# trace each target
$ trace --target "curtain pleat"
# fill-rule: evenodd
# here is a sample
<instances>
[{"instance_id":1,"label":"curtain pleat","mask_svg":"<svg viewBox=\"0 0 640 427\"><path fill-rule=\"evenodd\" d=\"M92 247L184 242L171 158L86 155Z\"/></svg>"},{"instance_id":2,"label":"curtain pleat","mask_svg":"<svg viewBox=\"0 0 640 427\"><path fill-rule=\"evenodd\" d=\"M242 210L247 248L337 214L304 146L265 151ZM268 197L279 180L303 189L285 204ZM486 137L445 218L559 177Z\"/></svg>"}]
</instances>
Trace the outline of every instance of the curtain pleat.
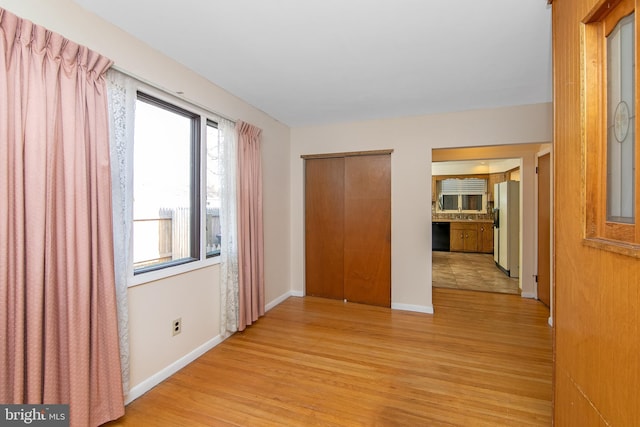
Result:
<instances>
[{"instance_id":1,"label":"curtain pleat","mask_svg":"<svg viewBox=\"0 0 640 427\"><path fill-rule=\"evenodd\" d=\"M262 186L261 151L261 129L241 121L237 121L236 126L238 134L238 262L239 266L238 301L239 308L238 330L242 331L264 314L264 264L263 231Z\"/></svg>"},{"instance_id":2,"label":"curtain pleat","mask_svg":"<svg viewBox=\"0 0 640 427\"><path fill-rule=\"evenodd\" d=\"M103 73L111 66L111 60L0 8L0 203L3 207L0 211L0 335L0 403L69 404L71 426L97 425L124 415L115 295L107 102Z\"/></svg>"}]
</instances>

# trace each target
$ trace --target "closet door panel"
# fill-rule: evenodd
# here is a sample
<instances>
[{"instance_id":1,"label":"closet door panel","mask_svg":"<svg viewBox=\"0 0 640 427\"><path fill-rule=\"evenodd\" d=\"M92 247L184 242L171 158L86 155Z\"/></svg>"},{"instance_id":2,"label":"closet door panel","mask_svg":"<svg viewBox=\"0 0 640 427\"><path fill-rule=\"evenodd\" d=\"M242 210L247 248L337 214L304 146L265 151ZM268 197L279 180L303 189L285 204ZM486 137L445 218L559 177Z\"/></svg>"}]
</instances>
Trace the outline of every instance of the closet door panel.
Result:
<instances>
[{"instance_id":1,"label":"closet door panel","mask_svg":"<svg viewBox=\"0 0 640 427\"><path fill-rule=\"evenodd\" d=\"M305 161L305 279L306 295L318 296L336 299L344 299L343 249L344 245L343 233L344 227L344 158L326 158L324 159L309 159Z\"/></svg>"},{"instance_id":2,"label":"closet door panel","mask_svg":"<svg viewBox=\"0 0 640 427\"><path fill-rule=\"evenodd\" d=\"M344 257L344 298L349 301L389 307L391 300L391 199L390 154L345 157L345 173L344 186L345 190Z\"/></svg>"}]
</instances>

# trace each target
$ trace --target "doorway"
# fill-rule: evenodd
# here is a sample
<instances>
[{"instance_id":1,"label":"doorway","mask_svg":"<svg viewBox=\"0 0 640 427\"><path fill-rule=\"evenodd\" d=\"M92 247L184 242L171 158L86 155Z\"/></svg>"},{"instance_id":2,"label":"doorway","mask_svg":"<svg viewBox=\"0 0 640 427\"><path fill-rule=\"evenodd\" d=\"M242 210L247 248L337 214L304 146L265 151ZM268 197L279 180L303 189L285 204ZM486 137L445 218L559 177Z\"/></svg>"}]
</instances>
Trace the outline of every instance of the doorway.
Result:
<instances>
[{"instance_id":1,"label":"doorway","mask_svg":"<svg viewBox=\"0 0 640 427\"><path fill-rule=\"evenodd\" d=\"M495 159L444 161L432 162L432 235L432 280L433 287L513 294L520 295L519 268L519 228L517 219L512 226L510 232L515 240L505 238L507 227L506 205L499 211L503 216L501 237L499 228L493 227L499 224L498 211L500 183L510 182L519 188L521 158ZM452 210L450 204L441 202L447 198L457 199L454 193L459 189L465 192L475 192L471 195L465 194L459 197L476 197L479 202L473 206L455 205ZM436 229L445 228L449 230L450 245L435 246L437 236L441 241L445 236L435 234ZM499 267L497 255L501 252L503 259L507 260L506 254L511 253L510 267L504 262L506 269L512 268L506 275ZM516 191L510 204L512 211L511 216L519 217L519 196ZM506 243L510 243L512 249L508 253Z\"/></svg>"},{"instance_id":2,"label":"doorway","mask_svg":"<svg viewBox=\"0 0 640 427\"><path fill-rule=\"evenodd\" d=\"M519 269L518 287L522 297L536 299L537 295L537 286L535 279L538 268L537 264L536 203L537 192L535 170L539 153L551 152L551 143L542 144L520 144L496 146L432 149L432 163L449 162L477 162L491 160L514 159L520 159L520 167L518 171L505 169L509 173L509 177L515 179L519 173L520 189L520 211L521 215L520 226ZM436 197L432 195L432 221L434 218ZM431 180L432 194L436 195L436 189L432 178ZM437 272L432 269L432 278L437 282ZM435 258L439 255L434 253Z\"/></svg>"}]
</instances>

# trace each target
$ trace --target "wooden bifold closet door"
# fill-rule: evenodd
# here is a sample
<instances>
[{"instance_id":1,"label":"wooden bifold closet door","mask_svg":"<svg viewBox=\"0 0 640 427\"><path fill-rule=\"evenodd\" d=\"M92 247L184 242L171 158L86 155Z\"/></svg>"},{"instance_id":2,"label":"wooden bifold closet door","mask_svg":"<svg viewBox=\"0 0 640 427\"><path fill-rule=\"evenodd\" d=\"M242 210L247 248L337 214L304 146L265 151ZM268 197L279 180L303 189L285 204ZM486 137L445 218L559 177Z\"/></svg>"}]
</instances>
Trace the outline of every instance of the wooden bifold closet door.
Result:
<instances>
[{"instance_id":1,"label":"wooden bifold closet door","mask_svg":"<svg viewBox=\"0 0 640 427\"><path fill-rule=\"evenodd\" d=\"M306 294L355 302L389 307L391 302L391 203L390 150L381 153L332 155L322 158L318 156L303 156L305 160L305 230Z\"/></svg>"}]
</instances>

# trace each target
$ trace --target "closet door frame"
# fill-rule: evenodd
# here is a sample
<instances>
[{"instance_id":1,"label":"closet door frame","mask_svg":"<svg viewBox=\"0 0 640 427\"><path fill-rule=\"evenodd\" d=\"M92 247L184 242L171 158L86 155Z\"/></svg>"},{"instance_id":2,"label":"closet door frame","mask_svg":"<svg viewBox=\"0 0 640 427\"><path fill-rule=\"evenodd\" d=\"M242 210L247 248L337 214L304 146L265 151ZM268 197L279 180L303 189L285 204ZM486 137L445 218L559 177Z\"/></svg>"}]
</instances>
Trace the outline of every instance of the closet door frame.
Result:
<instances>
[{"instance_id":1,"label":"closet door frame","mask_svg":"<svg viewBox=\"0 0 640 427\"><path fill-rule=\"evenodd\" d=\"M305 282L306 295L318 296L389 307L391 303L391 154L394 150L374 150L368 151L301 155L305 162ZM374 169L366 171L364 176L346 178L348 158L360 156L389 156L377 162L382 167L379 173ZM368 202L373 206L380 201L380 212L376 213L374 223L376 230L370 234L368 227L352 227L359 225L346 209L357 210L356 216L364 212ZM327 184L323 184L319 175L320 164L327 168ZM353 189L353 179L362 181L355 187L357 194L345 194L347 183ZM368 191L367 184L363 179L375 182L375 187ZM352 224L351 230L344 229L347 223ZM370 266L364 265L371 259L375 264ZM344 174L340 185L338 175ZM306 162L320 159L320 163ZM363 223L374 218L365 217ZM365 246L370 246L373 250L367 251ZM374 173L367 179L366 173Z\"/></svg>"}]
</instances>

